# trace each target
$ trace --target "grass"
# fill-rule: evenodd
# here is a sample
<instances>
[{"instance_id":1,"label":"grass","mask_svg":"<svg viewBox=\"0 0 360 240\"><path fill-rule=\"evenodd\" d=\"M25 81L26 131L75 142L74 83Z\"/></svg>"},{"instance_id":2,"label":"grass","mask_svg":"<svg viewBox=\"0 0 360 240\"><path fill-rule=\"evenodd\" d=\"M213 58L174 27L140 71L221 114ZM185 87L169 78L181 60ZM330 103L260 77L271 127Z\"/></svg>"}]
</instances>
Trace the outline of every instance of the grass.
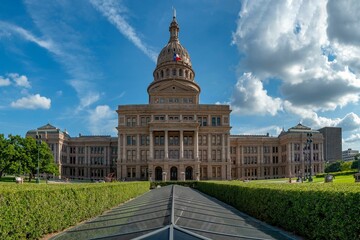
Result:
<instances>
[{"instance_id":1,"label":"grass","mask_svg":"<svg viewBox=\"0 0 360 240\"><path fill-rule=\"evenodd\" d=\"M355 185L355 180L353 174L348 174L350 175L336 176L334 180L333 178L333 183L354 183ZM267 183L265 184L272 183L289 183L289 179L287 178L278 178L280 179L275 179L257 180L252 180L251 182L262 184L260 183ZM324 183L324 177L313 177L313 182L304 181L303 183L306 184L313 184ZM293 184L295 180L296 182L296 178L292 178Z\"/></svg>"}]
</instances>

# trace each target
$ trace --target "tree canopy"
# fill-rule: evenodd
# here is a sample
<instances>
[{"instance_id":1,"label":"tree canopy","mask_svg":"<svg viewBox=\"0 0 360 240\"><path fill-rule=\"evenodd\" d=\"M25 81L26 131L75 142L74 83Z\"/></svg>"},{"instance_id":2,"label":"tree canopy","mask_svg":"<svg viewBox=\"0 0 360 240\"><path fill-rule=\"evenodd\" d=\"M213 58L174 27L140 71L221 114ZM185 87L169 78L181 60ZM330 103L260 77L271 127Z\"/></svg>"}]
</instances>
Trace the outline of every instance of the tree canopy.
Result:
<instances>
[{"instance_id":1,"label":"tree canopy","mask_svg":"<svg viewBox=\"0 0 360 240\"><path fill-rule=\"evenodd\" d=\"M0 178L4 173L11 174L28 174L30 182L37 172L38 165L39 163L39 173L58 174L58 168L54 161L52 153L50 149L46 143L42 142L41 144L37 145L36 140L30 137L23 138L23 137L16 135L9 135L7 139L3 134L0 134Z\"/></svg>"}]
</instances>

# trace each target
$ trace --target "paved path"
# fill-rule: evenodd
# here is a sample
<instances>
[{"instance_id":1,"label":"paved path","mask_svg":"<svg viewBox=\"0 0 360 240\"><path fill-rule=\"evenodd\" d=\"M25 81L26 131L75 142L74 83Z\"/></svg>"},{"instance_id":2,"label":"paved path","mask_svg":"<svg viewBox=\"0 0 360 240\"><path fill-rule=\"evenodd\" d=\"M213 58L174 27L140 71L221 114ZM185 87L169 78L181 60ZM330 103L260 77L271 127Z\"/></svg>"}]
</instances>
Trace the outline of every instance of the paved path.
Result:
<instances>
[{"instance_id":1,"label":"paved path","mask_svg":"<svg viewBox=\"0 0 360 240\"><path fill-rule=\"evenodd\" d=\"M60 240L64 239L68 240L97 239L155 239L159 240L166 239L222 239L301 239L271 226L270 226L236 210L236 209L202 193L190 188L175 185L155 189L137 198L111 210L100 216L83 224L79 225L52 238L54 240Z\"/></svg>"}]
</instances>

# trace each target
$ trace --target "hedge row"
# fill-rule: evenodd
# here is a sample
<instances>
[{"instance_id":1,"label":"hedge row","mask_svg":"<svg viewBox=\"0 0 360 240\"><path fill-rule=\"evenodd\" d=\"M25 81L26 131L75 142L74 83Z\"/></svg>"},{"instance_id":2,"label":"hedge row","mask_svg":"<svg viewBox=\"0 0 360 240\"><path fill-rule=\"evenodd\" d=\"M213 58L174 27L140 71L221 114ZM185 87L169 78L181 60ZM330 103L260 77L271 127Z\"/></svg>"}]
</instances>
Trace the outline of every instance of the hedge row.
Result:
<instances>
[{"instance_id":1,"label":"hedge row","mask_svg":"<svg viewBox=\"0 0 360 240\"><path fill-rule=\"evenodd\" d=\"M360 191L359 186L352 184L263 184L240 183L226 182L221 183L217 182L200 182L196 185L199 190L231 205L239 210L268 223L272 225L277 226L304 237L307 239L360 239L360 219L359 215L360 211Z\"/></svg>"},{"instance_id":2,"label":"hedge row","mask_svg":"<svg viewBox=\"0 0 360 240\"><path fill-rule=\"evenodd\" d=\"M316 174L317 179L318 178L322 178L329 174L335 176L341 176L352 175L359 172L358 170L348 170L346 171L336 172L322 173Z\"/></svg>"},{"instance_id":3,"label":"hedge row","mask_svg":"<svg viewBox=\"0 0 360 240\"><path fill-rule=\"evenodd\" d=\"M37 185L24 184L22 185L12 185L12 189L8 184L0 184L0 239L37 239L46 234L59 231L100 214L104 211L148 191L149 189L149 182L133 182L129 183L84 184L50 185L41 184Z\"/></svg>"}]
</instances>

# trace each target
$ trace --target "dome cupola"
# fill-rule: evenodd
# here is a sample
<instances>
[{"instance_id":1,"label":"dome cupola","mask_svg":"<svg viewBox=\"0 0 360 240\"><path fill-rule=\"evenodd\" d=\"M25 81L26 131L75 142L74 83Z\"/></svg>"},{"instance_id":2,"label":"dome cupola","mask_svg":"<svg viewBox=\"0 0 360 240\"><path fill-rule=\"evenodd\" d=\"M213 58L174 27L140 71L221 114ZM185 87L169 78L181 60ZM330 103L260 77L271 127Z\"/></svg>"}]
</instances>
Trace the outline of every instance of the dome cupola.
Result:
<instances>
[{"instance_id":1,"label":"dome cupola","mask_svg":"<svg viewBox=\"0 0 360 240\"><path fill-rule=\"evenodd\" d=\"M180 29L176 19L176 15L174 10L174 15L169 27L170 37L168 42L165 47L161 51L157 60L157 65L153 73L154 81L148 86L149 103L176 103L197 104L199 100L200 87L195 82L195 73L192 68L190 57L187 50L180 44L179 37L179 31Z\"/></svg>"}]
</instances>

